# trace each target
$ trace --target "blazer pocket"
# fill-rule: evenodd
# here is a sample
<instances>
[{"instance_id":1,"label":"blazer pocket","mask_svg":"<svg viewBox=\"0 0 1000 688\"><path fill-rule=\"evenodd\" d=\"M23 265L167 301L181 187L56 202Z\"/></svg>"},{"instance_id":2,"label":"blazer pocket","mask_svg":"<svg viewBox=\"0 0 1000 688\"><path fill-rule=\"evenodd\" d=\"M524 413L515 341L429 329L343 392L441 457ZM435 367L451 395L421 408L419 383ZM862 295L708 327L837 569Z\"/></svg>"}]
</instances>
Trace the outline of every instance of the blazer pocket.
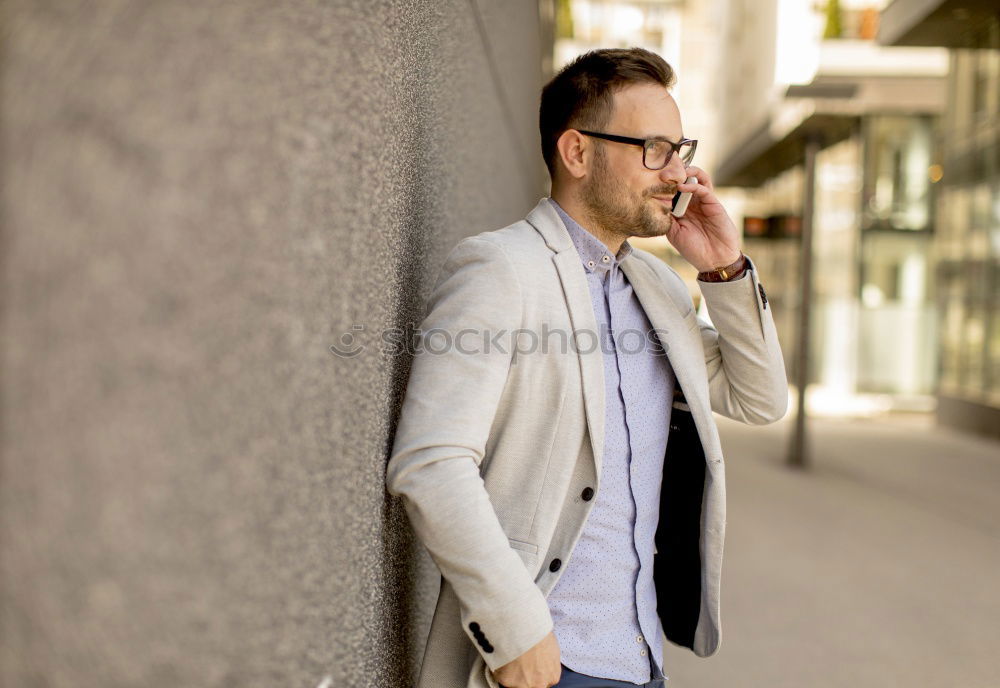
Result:
<instances>
[{"instance_id":1,"label":"blazer pocket","mask_svg":"<svg viewBox=\"0 0 1000 688\"><path fill-rule=\"evenodd\" d=\"M509 538L510 547L515 550L520 558L526 570L530 572L536 572L538 563L538 547L534 544Z\"/></svg>"},{"instance_id":2,"label":"blazer pocket","mask_svg":"<svg viewBox=\"0 0 1000 688\"><path fill-rule=\"evenodd\" d=\"M508 538L511 547L520 550L533 554L537 554L539 548L534 544L517 540L512 538Z\"/></svg>"}]
</instances>

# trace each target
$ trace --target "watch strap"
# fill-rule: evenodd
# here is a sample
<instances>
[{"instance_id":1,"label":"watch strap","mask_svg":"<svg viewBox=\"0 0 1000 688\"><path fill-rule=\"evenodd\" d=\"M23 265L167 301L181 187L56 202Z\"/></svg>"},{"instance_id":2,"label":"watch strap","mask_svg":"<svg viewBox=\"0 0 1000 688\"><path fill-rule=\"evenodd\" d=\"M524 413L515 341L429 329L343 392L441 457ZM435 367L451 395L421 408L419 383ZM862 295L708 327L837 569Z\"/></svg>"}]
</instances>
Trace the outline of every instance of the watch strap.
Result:
<instances>
[{"instance_id":1,"label":"watch strap","mask_svg":"<svg viewBox=\"0 0 1000 688\"><path fill-rule=\"evenodd\" d=\"M737 279L742 275L746 268L747 264L745 255L741 251L739 257L734 263L708 271L698 273L697 279L706 282L723 282Z\"/></svg>"}]
</instances>

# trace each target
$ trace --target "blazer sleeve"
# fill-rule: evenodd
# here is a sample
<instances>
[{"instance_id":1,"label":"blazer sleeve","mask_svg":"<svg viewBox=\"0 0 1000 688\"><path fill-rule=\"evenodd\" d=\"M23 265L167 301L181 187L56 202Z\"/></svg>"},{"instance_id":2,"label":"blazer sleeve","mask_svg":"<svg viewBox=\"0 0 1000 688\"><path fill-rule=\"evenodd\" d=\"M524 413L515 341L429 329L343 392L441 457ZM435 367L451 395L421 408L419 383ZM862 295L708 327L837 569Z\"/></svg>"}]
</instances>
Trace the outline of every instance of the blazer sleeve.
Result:
<instances>
[{"instance_id":1,"label":"blazer sleeve","mask_svg":"<svg viewBox=\"0 0 1000 688\"><path fill-rule=\"evenodd\" d=\"M788 390L785 366L772 314L759 281L756 267L748 257L748 268L741 277L729 282L697 282L706 304L712 324L698 318L708 376L712 410L724 416L749 424L767 424L781 419L787 411Z\"/></svg>"},{"instance_id":2,"label":"blazer sleeve","mask_svg":"<svg viewBox=\"0 0 1000 688\"><path fill-rule=\"evenodd\" d=\"M546 599L516 552L512 549L492 505L480 471L489 434L506 381L511 362L510 332L520 327L523 301L514 268L503 249L487 238L469 237L459 242L449 254L429 300L419 335L423 340L414 357L386 474L387 492L402 497L412 527L455 592L460 604L462 628L492 670L512 661L543 639L554 627Z\"/></svg>"}]
</instances>

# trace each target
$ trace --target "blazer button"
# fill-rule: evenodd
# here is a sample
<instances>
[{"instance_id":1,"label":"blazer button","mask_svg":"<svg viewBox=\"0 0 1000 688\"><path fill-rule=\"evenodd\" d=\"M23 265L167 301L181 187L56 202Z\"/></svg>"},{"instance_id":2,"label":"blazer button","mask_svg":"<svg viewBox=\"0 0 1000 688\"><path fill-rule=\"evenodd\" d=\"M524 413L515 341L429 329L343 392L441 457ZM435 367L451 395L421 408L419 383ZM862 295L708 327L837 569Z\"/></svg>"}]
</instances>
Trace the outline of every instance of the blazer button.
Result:
<instances>
[{"instance_id":1,"label":"blazer button","mask_svg":"<svg viewBox=\"0 0 1000 688\"><path fill-rule=\"evenodd\" d=\"M549 569L552 572L558 571L561 566L561 561L559 558L555 558L550 562Z\"/></svg>"},{"instance_id":2,"label":"blazer button","mask_svg":"<svg viewBox=\"0 0 1000 688\"><path fill-rule=\"evenodd\" d=\"M591 500L594 494L593 488L589 487L585 487L581 494L582 499L586 501Z\"/></svg>"}]
</instances>

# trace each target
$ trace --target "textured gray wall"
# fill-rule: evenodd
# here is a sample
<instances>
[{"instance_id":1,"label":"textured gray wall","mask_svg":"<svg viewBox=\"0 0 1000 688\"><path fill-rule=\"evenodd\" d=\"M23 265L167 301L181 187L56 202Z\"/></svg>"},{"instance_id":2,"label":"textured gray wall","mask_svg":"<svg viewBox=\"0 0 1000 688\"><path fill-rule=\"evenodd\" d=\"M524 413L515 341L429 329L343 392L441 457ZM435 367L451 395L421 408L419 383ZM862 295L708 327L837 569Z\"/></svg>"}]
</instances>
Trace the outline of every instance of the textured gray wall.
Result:
<instances>
[{"instance_id":1,"label":"textured gray wall","mask_svg":"<svg viewBox=\"0 0 1000 688\"><path fill-rule=\"evenodd\" d=\"M445 253L459 238L522 218L546 190L535 130L541 59L551 40L535 0L461 0L313 2L163 0L82 2L0 2L2 38L0 369L0 680L3 686L316 686L328 675L334 686L408 686L418 661L436 591L433 563L412 537L402 506L384 494L384 471L409 360L383 356L376 345L381 329L417 321ZM327 349L354 325L362 353L339 359Z\"/></svg>"}]
</instances>

